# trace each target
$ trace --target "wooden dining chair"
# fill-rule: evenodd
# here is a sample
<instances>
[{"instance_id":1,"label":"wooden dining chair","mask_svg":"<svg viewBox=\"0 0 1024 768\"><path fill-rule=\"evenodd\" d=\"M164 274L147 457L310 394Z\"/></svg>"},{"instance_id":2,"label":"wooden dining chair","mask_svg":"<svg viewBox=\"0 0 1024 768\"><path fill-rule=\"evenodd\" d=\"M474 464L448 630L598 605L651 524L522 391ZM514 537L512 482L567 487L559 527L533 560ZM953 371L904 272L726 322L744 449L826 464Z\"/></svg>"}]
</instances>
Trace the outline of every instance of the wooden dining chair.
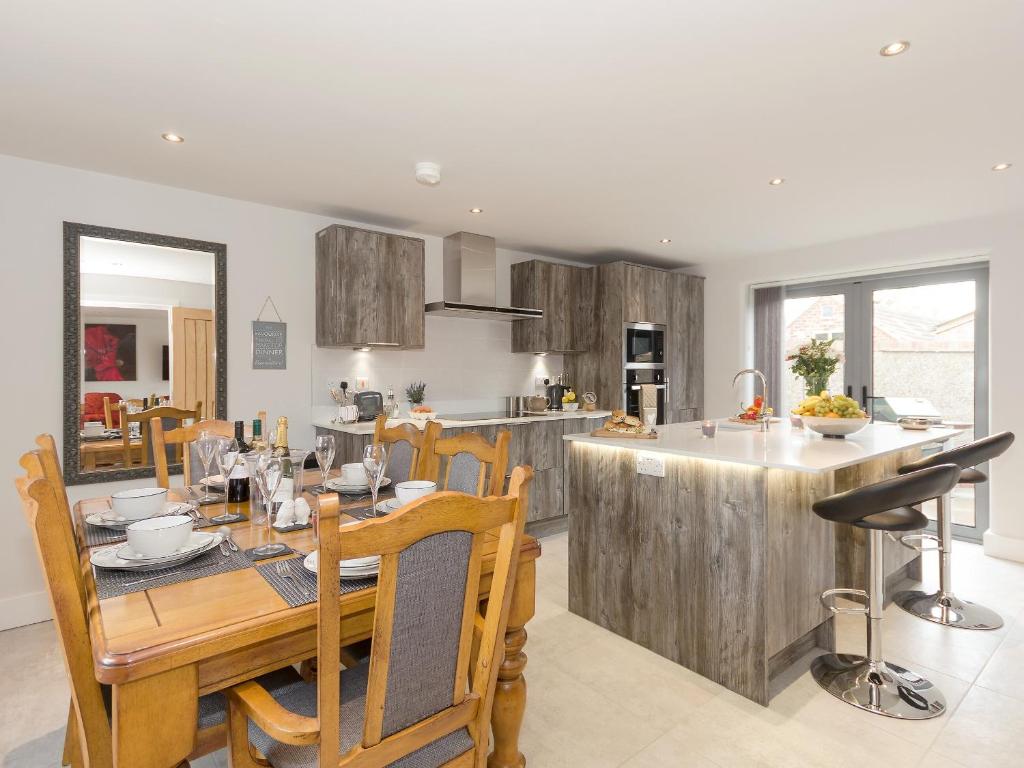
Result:
<instances>
[{"instance_id":1,"label":"wooden dining chair","mask_svg":"<svg viewBox=\"0 0 1024 768\"><path fill-rule=\"evenodd\" d=\"M315 682L292 687L284 696L272 696L258 684L248 683L229 689L229 749L232 768L381 767L394 764L419 768L484 768L489 745L490 717L527 507L532 468L516 468L507 497L481 499L458 493L440 493L421 498L389 516L338 527L338 496L319 496L320 539L318 569L317 640L319 663ZM339 560L381 555L370 661L339 672L340 609ZM487 532L498 530L496 559L488 590L486 616L478 613L482 550Z\"/></svg>"},{"instance_id":2,"label":"wooden dining chair","mask_svg":"<svg viewBox=\"0 0 1024 768\"><path fill-rule=\"evenodd\" d=\"M39 449L25 453L19 462L26 474L15 481L35 543L51 603L54 622L63 652L71 690L68 721L61 764L81 768L112 768L114 763L110 714L112 704L111 689L97 682L93 670L93 658L88 625L89 603L86 579L92 579L91 571L79 558L70 506L61 473L55 441L51 435L43 434L35 439ZM226 700L218 692L197 699L196 738L191 760L221 748L226 744ZM282 693L301 680L290 666L259 678L262 684Z\"/></svg>"},{"instance_id":3,"label":"wooden dining chair","mask_svg":"<svg viewBox=\"0 0 1024 768\"><path fill-rule=\"evenodd\" d=\"M141 466L148 466L150 462L150 426L153 419L171 419L178 422L179 427L184 426L186 421L196 422L201 419L202 409L202 401L197 401L194 409L190 410L166 406L153 407L136 413L128 413L127 404L119 405L120 422L122 435L123 455L122 463L125 468L132 466L134 461L133 457L130 434L130 423L140 423L141 449ZM175 453L175 463L182 460L181 454Z\"/></svg>"},{"instance_id":4,"label":"wooden dining chair","mask_svg":"<svg viewBox=\"0 0 1024 768\"><path fill-rule=\"evenodd\" d=\"M184 485L189 486L193 485L192 468L193 461L199 462L198 455L193 450L193 445L203 431L208 431L218 436L230 439L234 438L234 427L231 422L213 419L194 422L192 424L165 431L161 417L154 417L149 424L155 461L157 483L160 487L169 488L169 468L166 446L171 445L179 446L184 475Z\"/></svg>"},{"instance_id":5,"label":"wooden dining chair","mask_svg":"<svg viewBox=\"0 0 1024 768\"><path fill-rule=\"evenodd\" d=\"M511 434L507 429L499 432L493 445L478 433L469 432L435 440L432 451L424 462L424 479L436 480L439 490L452 490L479 496L487 495L496 496L501 495L504 485Z\"/></svg>"},{"instance_id":6,"label":"wooden dining chair","mask_svg":"<svg viewBox=\"0 0 1024 768\"><path fill-rule=\"evenodd\" d=\"M390 428L386 426L387 417L382 413L376 419L373 443L377 445L382 444L388 446L387 475L394 483L417 479L425 479L423 461L431 452L433 444L441 430L440 422L428 421L422 430L409 423L404 423Z\"/></svg>"}]
</instances>

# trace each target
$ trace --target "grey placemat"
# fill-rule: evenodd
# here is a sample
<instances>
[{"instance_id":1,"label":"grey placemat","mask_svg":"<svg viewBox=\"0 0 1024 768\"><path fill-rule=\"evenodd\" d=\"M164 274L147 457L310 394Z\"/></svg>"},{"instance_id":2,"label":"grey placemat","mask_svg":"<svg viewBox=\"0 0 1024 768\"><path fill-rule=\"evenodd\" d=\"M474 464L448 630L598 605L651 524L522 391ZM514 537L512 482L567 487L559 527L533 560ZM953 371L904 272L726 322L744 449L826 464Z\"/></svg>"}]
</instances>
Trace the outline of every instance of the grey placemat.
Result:
<instances>
[{"instance_id":1,"label":"grey placemat","mask_svg":"<svg viewBox=\"0 0 1024 768\"><path fill-rule=\"evenodd\" d=\"M83 520L84 530L84 540L87 547L98 546L126 541L126 534L124 530L91 525ZM196 522L194 528L199 529L222 525L227 523L214 522L203 516L202 520ZM240 522L248 518L244 517L240 520L230 522Z\"/></svg>"},{"instance_id":2,"label":"grey placemat","mask_svg":"<svg viewBox=\"0 0 1024 768\"><path fill-rule=\"evenodd\" d=\"M275 563L266 563L255 567L257 571L292 608L316 602L317 598L317 576L302 566L303 555L282 562L290 563L291 578L282 577L277 572ZM340 580L341 595L359 591L375 586L377 581L376 576L364 579Z\"/></svg>"},{"instance_id":3,"label":"grey placemat","mask_svg":"<svg viewBox=\"0 0 1024 768\"><path fill-rule=\"evenodd\" d=\"M170 568L165 571L125 571L93 568L97 592L100 599L109 598L229 572L253 566L252 562L241 552L231 552L229 556L225 557L218 546L196 559L177 567Z\"/></svg>"}]
</instances>

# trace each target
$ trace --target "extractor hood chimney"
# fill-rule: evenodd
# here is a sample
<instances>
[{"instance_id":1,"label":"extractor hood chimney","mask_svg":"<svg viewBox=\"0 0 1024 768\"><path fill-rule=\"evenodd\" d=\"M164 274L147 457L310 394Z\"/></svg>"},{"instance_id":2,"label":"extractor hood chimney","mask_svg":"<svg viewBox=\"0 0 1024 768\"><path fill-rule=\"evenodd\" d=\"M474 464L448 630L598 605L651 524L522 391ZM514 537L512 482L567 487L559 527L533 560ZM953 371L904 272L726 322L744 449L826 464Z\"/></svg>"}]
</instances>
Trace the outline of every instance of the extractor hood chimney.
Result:
<instances>
[{"instance_id":1,"label":"extractor hood chimney","mask_svg":"<svg viewBox=\"0 0 1024 768\"><path fill-rule=\"evenodd\" d=\"M535 309L496 306L496 247L494 238L467 232L458 232L444 238L443 265L443 301L431 302L424 305L427 313L449 316L505 320L542 318L543 310Z\"/></svg>"}]
</instances>

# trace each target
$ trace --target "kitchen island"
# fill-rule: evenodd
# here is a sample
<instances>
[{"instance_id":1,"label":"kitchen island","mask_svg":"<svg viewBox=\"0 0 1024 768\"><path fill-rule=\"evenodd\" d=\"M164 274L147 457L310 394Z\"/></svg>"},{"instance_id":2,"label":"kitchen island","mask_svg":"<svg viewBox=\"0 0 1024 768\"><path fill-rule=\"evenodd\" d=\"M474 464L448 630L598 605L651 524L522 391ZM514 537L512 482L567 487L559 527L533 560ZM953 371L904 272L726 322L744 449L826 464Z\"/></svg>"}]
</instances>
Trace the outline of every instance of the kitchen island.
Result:
<instances>
[{"instance_id":1,"label":"kitchen island","mask_svg":"<svg viewBox=\"0 0 1024 768\"><path fill-rule=\"evenodd\" d=\"M861 529L824 522L810 510L814 500L895 475L898 467L919 457L925 445L949 440L958 430L933 428L923 432L906 431L894 425L871 425L844 440L830 440L779 421L767 432L723 421L715 438L702 438L699 422L658 426L658 439L606 439L583 435L565 435L564 507L569 519L569 608L573 612L760 703L767 705L771 681L814 646L832 650L834 638L830 612L820 603L819 594L834 586L864 588L865 539ZM919 577L919 554L892 543L884 552L888 592L905 577ZM638 459L652 458L655 472L663 462L664 476L638 475Z\"/></svg>"}]
</instances>

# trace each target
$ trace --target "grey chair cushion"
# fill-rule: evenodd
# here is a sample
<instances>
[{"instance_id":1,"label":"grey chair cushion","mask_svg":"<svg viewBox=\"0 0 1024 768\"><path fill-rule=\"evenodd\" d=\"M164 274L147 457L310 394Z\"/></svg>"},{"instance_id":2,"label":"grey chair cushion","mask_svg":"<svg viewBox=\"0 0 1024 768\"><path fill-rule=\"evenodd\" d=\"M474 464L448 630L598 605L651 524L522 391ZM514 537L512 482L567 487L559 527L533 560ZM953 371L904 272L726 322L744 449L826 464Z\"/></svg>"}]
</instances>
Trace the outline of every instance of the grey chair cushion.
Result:
<instances>
[{"instance_id":1,"label":"grey chair cushion","mask_svg":"<svg viewBox=\"0 0 1024 768\"><path fill-rule=\"evenodd\" d=\"M386 474L392 480L392 484L409 480L412 476L412 459L414 450L412 444L405 440L401 440L392 444L389 449L388 464Z\"/></svg>"},{"instance_id":2,"label":"grey chair cushion","mask_svg":"<svg viewBox=\"0 0 1024 768\"><path fill-rule=\"evenodd\" d=\"M363 664L341 672L341 710L339 728L341 754L345 754L361 742L365 711L365 699L368 676L368 665ZM392 768L436 768L473 748L474 744L467 730L463 728L439 739L391 764ZM318 745L297 746L284 744L273 739L250 720L249 725L249 738L253 746L266 756L274 768L307 768L317 765ZM287 690L274 698L286 709L299 715L316 717L316 685L303 683Z\"/></svg>"},{"instance_id":3,"label":"grey chair cushion","mask_svg":"<svg viewBox=\"0 0 1024 768\"><path fill-rule=\"evenodd\" d=\"M471 453L461 452L452 456L449 460L449 470L447 490L476 495L481 462Z\"/></svg>"}]
</instances>

